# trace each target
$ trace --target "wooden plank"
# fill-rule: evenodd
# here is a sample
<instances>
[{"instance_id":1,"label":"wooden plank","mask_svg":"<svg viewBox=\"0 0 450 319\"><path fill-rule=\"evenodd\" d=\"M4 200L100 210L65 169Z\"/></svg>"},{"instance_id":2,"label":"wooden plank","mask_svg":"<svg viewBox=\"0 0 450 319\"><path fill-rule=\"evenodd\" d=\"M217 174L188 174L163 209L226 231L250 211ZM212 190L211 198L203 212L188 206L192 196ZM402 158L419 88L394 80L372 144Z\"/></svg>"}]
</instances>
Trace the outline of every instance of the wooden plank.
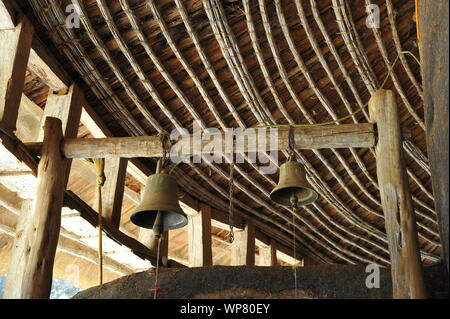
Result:
<instances>
[{"instance_id":1,"label":"wooden plank","mask_svg":"<svg viewBox=\"0 0 450 319\"><path fill-rule=\"evenodd\" d=\"M242 265L253 266L255 265L255 229L252 223L247 223L243 230L238 229L234 231L234 240L231 246L231 265L236 266Z\"/></svg>"},{"instance_id":2,"label":"wooden plank","mask_svg":"<svg viewBox=\"0 0 450 319\"><path fill-rule=\"evenodd\" d=\"M189 216L188 231L189 253L189 267L195 267L212 266L212 253L211 230L211 207L201 202L199 211L197 215Z\"/></svg>"},{"instance_id":3,"label":"wooden plank","mask_svg":"<svg viewBox=\"0 0 450 319\"><path fill-rule=\"evenodd\" d=\"M121 216L125 182L127 164L127 160L122 158L105 159L105 176L106 178L104 186L102 188L102 195L103 217L119 229Z\"/></svg>"},{"instance_id":4,"label":"wooden plank","mask_svg":"<svg viewBox=\"0 0 450 319\"><path fill-rule=\"evenodd\" d=\"M38 168L38 177L36 189L36 195L31 213L22 232L18 232L14 244L16 248L10 263L11 269L15 269L17 265L23 265L23 273L18 273L14 270L8 275L9 287L5 292L5 298L36 299L49 299L52 282L53 264L56 251L60 228L61 218L61 210L63 202L66 176L65 172L66 164L61 155L59 146L63 138L60 119L48 118L45 123L43 153Z\"/></svg>"},{"instance_id":5,"label":"wooden plank","mask_svg":"<svg viewBox=\"0 0 450 319\"><path fill-rule=\"evenodd\" d=\"M415 216L408 184L408 179L404 162L400 125L398 111L393 91L379 90L374 93L369 102L370 121L377 124L378 134L378 143L376 147L377 174L379 183L381 200L385 217L385 224L390 254L394 298L425 298L426 296L418 239Z\"/></svg>"},{"instance_id":6,"label":"wooden plank","mask_svg":"<svg viewBox=\"0 0 450 319\"><path fill-rule=\"evenodd\" d=\"M163 147L160 137L156 136L143 136L139 137L115 137L92 139L68 139L64 142L62 151L67 158L109 158L122 157L127 158L150 157L161 157L163 153ZM337 125L320 127L313 127L309 128L299 127L294 128L294 133L295 147L298 149L308 149L354 147L372 147L375 143L375 138L372 124L368 123L360 124ZM256 133L256 129L247 129L241 134L237 136L237 139L242 138L244 150L249 152L260 151L267 151L284 150L288 149L288 129L281 127L278 131L278 139L273 143L269 143L271 131L268 129L263 129L260 133ZM180 150L179 155L193 155L198 153L189 146L196 137L190 136L173 145L173 151ZM255 141L258 141L258 134L263 134L266 139L265 145L249 143L245 136L253 134L256 138ZM35 152L39 152L39 145L29 145ZM201 154L210 154L210 149L202 148ZM221 133L217 136L225 142L225 135ZM209 140L205 140L203 146L209 143ZM234 147L230 149L237 151Z\"/></svg>"},{"instance_id":7,"label":"wooden plank","mask_svg":"<svg viewBox=\"0 0 450 319\"><path fill-rule=\"evenodd\" d=\"M29 56L33 34L33 27L31 23L27 18L23 16L18 26L12 29L4 30L0 30L0 55L1 59L0 64L0 126L9 133L15 131L18 114L24 83L26 68Z\"/></svg>"},{"instance_id":8,"label":"wooden plank","mask_svg":"<svg viewBox=\"0 0 450 319\"><path fill-rule=\"evenodd\" d=\"M426 133L428 154L430 163L433 192L440 231L441 242L443 247L443 254L447 264L447 272L449 268L449 143L449 49L449 30L448 26L449 16L449 0L436 0L431 4L426 1L419 1L418 5L421 37L421 68L424 98Z\"/></svg>"},{"instance_id":9,"label":"wooden plank","mask_svg":"<svg viewBox=\"0 0 450 319\"><path fill-rule=\"evenodd\" d=\"M271 243L267 246L263 247L259 247L259 265L262 266L276 266L277 264L277 254L276 245L272 240Z\"/></svg>"}]
</instances>

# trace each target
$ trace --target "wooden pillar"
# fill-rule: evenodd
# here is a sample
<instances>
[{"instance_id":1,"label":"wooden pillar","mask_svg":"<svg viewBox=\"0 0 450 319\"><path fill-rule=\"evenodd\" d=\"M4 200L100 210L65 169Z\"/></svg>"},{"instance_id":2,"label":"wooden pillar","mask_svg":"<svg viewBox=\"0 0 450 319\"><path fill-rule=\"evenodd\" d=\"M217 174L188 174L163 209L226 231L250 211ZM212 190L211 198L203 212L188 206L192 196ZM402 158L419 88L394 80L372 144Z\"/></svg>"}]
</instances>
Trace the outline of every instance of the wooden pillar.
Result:
<instances>
[{"instance_id":1,"label":"wooden pillar","mask_svg":"<svg viewBox=\"0 0 450 319\"><path fill-rule=\"evenodd\" d=\"M29 218L23 218L18 222L22 225L16 235L12 257L10 264L10 271L7 277L7 288L4 295L5 298L33 299L44 298L49 298L52 284L53 264L59 236L61 217L61 210L63 203L66 176L65 178L66 161L61 157L60 146L63 139L60 119L48 118L45 123L43 148L38 168L36 195Z\"/></svg>"},{"instance_id":2,"label":"wooden pillar","mask_svg":"<svg viewBox=\"0 0 450 319\"><path fill-rule=\"evenodd\" d=\"M189 267L193 267L212 266L212 254L211 221L211 207L201 202L198 214L189 217L188 229L189 237Z\"/></svg>"},{"instance_id":3,"label":"wooden pillar","mask_svg":"<svg viewBox=\"0 0 450 319\"><path fill-rule=\"evenodd\" d=\"M243 230L235 229L234 232L234 240L231 246L231 265L237 266L242 265L255 266L255 230L253 224L247 222L246 226Z\"/></svg>"},{"instance_id":4,"label":"wooden pillar","mask_svg":"<svg viewBox=\"0 0 450 319\"><path fill-rule=\"evenodd\" d=\"M24 84L25 76L33 35L33 27L31 23L26 17L22 17L19 24L15 28L9 29L0 29L0 122L0 126L7 131L11 132L15 131L18 112ZM5 12L0 12L0 20L8 19L5 15L7 11L5 8Z\"/></svg>"},{"instance_id":5,"label":"wooden pillar","mask_svg":"<svg viewBox=\"0 0 450 319\"><path fill-rule=\"evenodd\" d=\"M259 247L259 265L262 266L276 266L277 264L277 252L275 243L272 240L269 245L265 247Z\"/></svg>"},{"instance_id":6,"label":"wooden pillar","mask_svg":"<svg viewBox=\"0 0 450 319\"><path fill-rule=\"evenodd\" d=\"M448 27L449 15L449 0L435 0L431 3L424 1L419 1L418 8L420 27L421 44L420 49L421 57L422 79L424 95L425 119L428 154L430 163L433 192L440 231L440 235L445 259L447 264L447 271L449 267L449 116L449 49L449 31Z\"/></svg>"},{"instance_id":7,"label":"wooden pillar","mask_svg":"<svg viewBox=\"0 0 450 319\"><path fill-rule=\"evenodd\" d=\"M404 161L400 125L397 106L393 92L386 90L377 90L369 102L369 110L371 121L377 124L378 138L376 149L377 172L384 215L391 261L391 267L393 286L393 298L425 298L426 296L416 225L415 215L412 203Z\"/></svg>"},{"instance_id":8,"label":"wooden pillar","mask_svg":"<svg viewBox=\"0 0 450 319\"><path fill-rule=\"evenodd\" d=\"M66 92L54 92L50 89L48 95L46 104L44 109L44 113L41 122L41 128L47 117L52 117L59 118L62 122L63 134L65 138L74 138L77 136L81 115L83 95L78 85L74 83ZM38 141L42 140L44 134L42 130L38 136Z\"/></svg>"},{"instance_id":9,"label":"wooden pillar","mask_svg":"<svg viewBox=\"0 0 450 319\"><path fill-rule=\"evenodd\" d=\"M120 222L123 198L127 165L127 159L119 158L105 158L105 172L106 180L102 190L103 217L113 225L119 228Z\"/></svg>"},{"instance_id":10,"label":"wooden pillar","mask_svg":"<svg viewBox=\"0 0 450 319\"><path fill-rule=\"evenodd\" d=\"M62 123L63 136L66 138L76 138L80 122L82 106L83 94L78 85L74 82L66 92L60 92L56 93L51 90L49 92L44 110L44 113L41 119L41 128L48 117L51 117L60 119ZM66 182L64 185L64 189L67 185L71 167L72 160L66 160ZM42 140L44 133L41 129L38 137L38 141Z\"/></svg>"}]
</instances>

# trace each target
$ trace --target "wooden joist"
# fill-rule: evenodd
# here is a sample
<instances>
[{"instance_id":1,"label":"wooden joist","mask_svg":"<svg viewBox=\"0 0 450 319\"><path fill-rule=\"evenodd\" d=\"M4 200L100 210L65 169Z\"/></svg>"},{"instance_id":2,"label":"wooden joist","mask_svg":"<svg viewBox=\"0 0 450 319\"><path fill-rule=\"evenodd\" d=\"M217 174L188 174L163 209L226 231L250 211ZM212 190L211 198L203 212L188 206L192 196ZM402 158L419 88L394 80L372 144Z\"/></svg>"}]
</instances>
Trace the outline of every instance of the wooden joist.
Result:
<instances>
[{"instance_id":1,"label":"wooden joist","mask_svg":"<svg viewBox=\"0 0 450 319\"><path fill-rule=\"evenodd\" d=\"M16 124L20 102L24 85L25 74L29 56L34 29L30 21L26 17L22 16L20 22L15 28L3 30L0 30L0 55L1 59L0 64L0 124L3 129L9 132L15 132Z\"/></svg>"},{"instance_id":2,"label":"wooden joist","mask_svg":"<svg viewBox=\"0 0 450 319\"><path fill-rule=\"evenodd\" d=\"M120 224L122 209L127 164L127 159L119 158L109 158L105 160L105 176L106 178L104 186L102 188L102 203L103 209L102 213L103 217L113 225L119 228Z\"/></svg>"},{"instance_id":3,"label":"wooden joist","mask_svg":"<svg viewBox=\"0 0 450 319\"><path fill-rule=\"evenodd\" d=\"M277 260L276 245L272 240L269 245L263 247L259 247L259 266L276 266L277 264Z\"/></svg>"},{"instance_id":4,"label":"wooden joist","mask_svg":"<svg viewBox=\"0 0 450 319\"><path fill-rule=\"evenodd\" d=\"M255 265L255 228L253 224L249 223L248 222L243 230L234 230L234 240L231 246L231 265L236 266L242 265L253 266Z\"/></svg>"},{"instance_id":5,"label":"wooden joist","mask_svg":"<svg viewBox=\"0 0 450 319\"><path fill-rule=\"evenodd\" d=\"M378 133L378 142L376 148L377 173L383 210L385 218L385 224L391 261L391 267L394 298L425 298L426 296L418 239L415 216L404 161L398 110L393 92L386 90L377 90L368 103L371 121L377 125Z\"/></svg>"},{"instance_id":6,"label":"wooden joist","mask_svg":"<svg viewBox=\"0 0 450 319\"><path fill-rule=\"evenodd\" d=\"M198 214L189 217L188 230L189 252L189 266L192 267L212 266L212 249L211 226L211 207L202 203L199 210Z\"/></svg>"}]
</instances>

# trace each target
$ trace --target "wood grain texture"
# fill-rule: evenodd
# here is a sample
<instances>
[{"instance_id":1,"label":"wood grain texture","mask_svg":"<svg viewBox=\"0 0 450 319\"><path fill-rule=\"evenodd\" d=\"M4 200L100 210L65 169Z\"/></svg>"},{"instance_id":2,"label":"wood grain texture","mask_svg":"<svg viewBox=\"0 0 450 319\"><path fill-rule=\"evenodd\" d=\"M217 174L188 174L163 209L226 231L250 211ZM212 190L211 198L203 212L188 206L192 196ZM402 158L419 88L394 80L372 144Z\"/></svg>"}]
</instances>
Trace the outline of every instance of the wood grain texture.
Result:
<instances>
[{"instance_id":1,"label":"wood grain texture","mask_svg":"<svg viewBox=\"0 0 450 319\"><path fill-rule=\"evenodd\" d=\"M277 264L277 259L276 246L274 242L272 242L267 246L263 247L259 247L259 265L262 266L276 266Z\"/></svg>"},{"instance_id":2,"label":"wood grain texture","mask_svg":"<svg viewBox=\"0 0 450 319\"><path fill-rule=\"evenodd\" d=\"M253 224L247 223L243 230L235 230L234 234L235 236L233 243L231 245L231 265L236 266L242 265L253 266L255 265L255 229Z\"/></svg>"},{"instance_id":3,"label":"wood grain texture","mask_svg":"<svg viewBox=\"0 0 450 319\"><path fill-rule=\"evenodd\" d=\"M19 107L23 89L26 69L30 52L34 29L30 21L26 17L22 17L19 24L14 29L0 30L0 122L3 128L11 132L15 131Z\"/></svg>"},{"instance_id":4,"label":"wood grain texture","mask_svg":"<svg viewBox=\"0 0 450 319\"><path fill-rule=\"evenodd\" d=\"M65 174L66 164L61 155L59 146L63 138L60 119L48 118L45 123L44 132L44 141L42 155L39 163L36 190L36 194L31 211L26 220L22 219L19 225L25 224L22 231L20 225L15 241L15 250L11 262L12 268L18 267L23 269L23 272L18 273L13 270L8 276L8 281L13 282L5 292L5 298L38 299L47 299L50 295L52 280L53 264L58 241L61 221L61 210L63 203L65 184L66 179Z\"/></svg>"},{"instance_id":5,"label":"wood grain texture","mask_svg":"<svg viewBox=\"0 0 450 319\"><path fill-rule=\"evenodd\" d=\"M188 229L189 251L189 266L192 267L212 266L212 250L211 227L211 207L205 204L201 203L199 213L189 217Z\"/></svg>"},{"instance_id":6,"label":"wood grain texture","mask_svg":"<svg viewBox=\"0 0 450 319\"><path fill-rule=\"evenodd\" d=\"M105 172L106 180L104 185L102 188L102 193L103 217L114 225L119 228L121 216L124 192L125 180L127 165L127 160L122 158L109 158L105 160Z\"/></svg>"},{"instance_id":7,"label":"wood grain texture","mask_svg":"<svg viewBox=\"0 0 450 319\"><path fill-rule=\"evenodd\" d=\"M393 298L426 298L426 294L419 248L415 215L408 183L402 148L400 123L397 106L393 92L386 90L377 90L368 103L371 121L377 124L378 134L378 143L376 147L377 171L382 205L385 218L385 224L390 254L393 285Z\"/></svg>"},{"instance_id":8,"label":"wood grain texture","mask_svg":"<svg viewBox=\"0 0 450 319\"><path fill-rule=\"evenodd\" d=\"M445 0L435 0L432 5L425 1L419 1L419 15L421 39L421 60L424 94L426 137L431 170L431 174L435 203L444 255L447 265L447 271L449 266L449 49L449 30L448 26L449 16L449 2Z\"/></svg>"}]
</instances>

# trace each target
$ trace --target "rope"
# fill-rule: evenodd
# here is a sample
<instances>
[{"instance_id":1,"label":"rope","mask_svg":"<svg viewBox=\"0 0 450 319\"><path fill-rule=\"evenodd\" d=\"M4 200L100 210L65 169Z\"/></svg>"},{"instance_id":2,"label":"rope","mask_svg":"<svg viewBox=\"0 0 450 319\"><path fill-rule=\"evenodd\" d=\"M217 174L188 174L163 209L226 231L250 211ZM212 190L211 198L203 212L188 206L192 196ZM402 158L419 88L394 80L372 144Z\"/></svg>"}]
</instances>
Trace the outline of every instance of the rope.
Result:
<instances>
[{"instance_id":1,"label":"rope","mask_svg":"<svg viewBox=\"0 0 450 319\"><path fill-rule=\"evenodd\" d=\"M98 273L99 285L103 285L103 261L102 238L102 188L106 180L104 171L105 159L94 159L95 168L96 172L96 178L98 201L98 264L99 268L98 269Z\"/></svg>"},{"instance_id":2,"label":"rope","mask_svg":"<svg viewBox=\"0 0 450 319\"><path fill-rule=\"evenodd\" d=\"M162 238L164 236L160 235L158 239L157 250L157 258L155 274L155 280L154 287L153 292L154 290L153 299L157 299L158 295L160 292L160 287L158 284L159 267L160 253Z\"/></svg>"},{"instance_id":3,"label":"rope","mask_svg":"<svg viewBox=\"0 0 450 319\"><path fill-rule=\"evenodd\" d=\"M343 117L331 121L319 123L305 124L293 124L295 125L290 124L268 125L255 126L254 128L271 128L294 127L312 127L325 126L338 123L346 120L352 117L360 112L368 106L369 102L368 102L353 112ZM419 60L412 52L408 51L401 51L397 56L393 63L391 65L388 73L383 81L383 82L379 89L383 89L387 81L393 72L393 68L394 68L399 59L401 54L412 56L417 63L421 65Z\"/></svg>"},{"instance_id":4,"label":"rope","mask_svg":"<svg viewBox=\"0 0 450 319\"><path fill-rule=\"evenodd\" d=\"M294 282L295 294L295 298L299 297L298 296L297 276L297 270L298 264L297 266L296 251L296 235L295 218L295 214L297 210L297 208L295 207L293 208L294 212L292 215L293 219L293 253L294 263L293 267L294 273Z\"/></svg>"}]
</instances>

